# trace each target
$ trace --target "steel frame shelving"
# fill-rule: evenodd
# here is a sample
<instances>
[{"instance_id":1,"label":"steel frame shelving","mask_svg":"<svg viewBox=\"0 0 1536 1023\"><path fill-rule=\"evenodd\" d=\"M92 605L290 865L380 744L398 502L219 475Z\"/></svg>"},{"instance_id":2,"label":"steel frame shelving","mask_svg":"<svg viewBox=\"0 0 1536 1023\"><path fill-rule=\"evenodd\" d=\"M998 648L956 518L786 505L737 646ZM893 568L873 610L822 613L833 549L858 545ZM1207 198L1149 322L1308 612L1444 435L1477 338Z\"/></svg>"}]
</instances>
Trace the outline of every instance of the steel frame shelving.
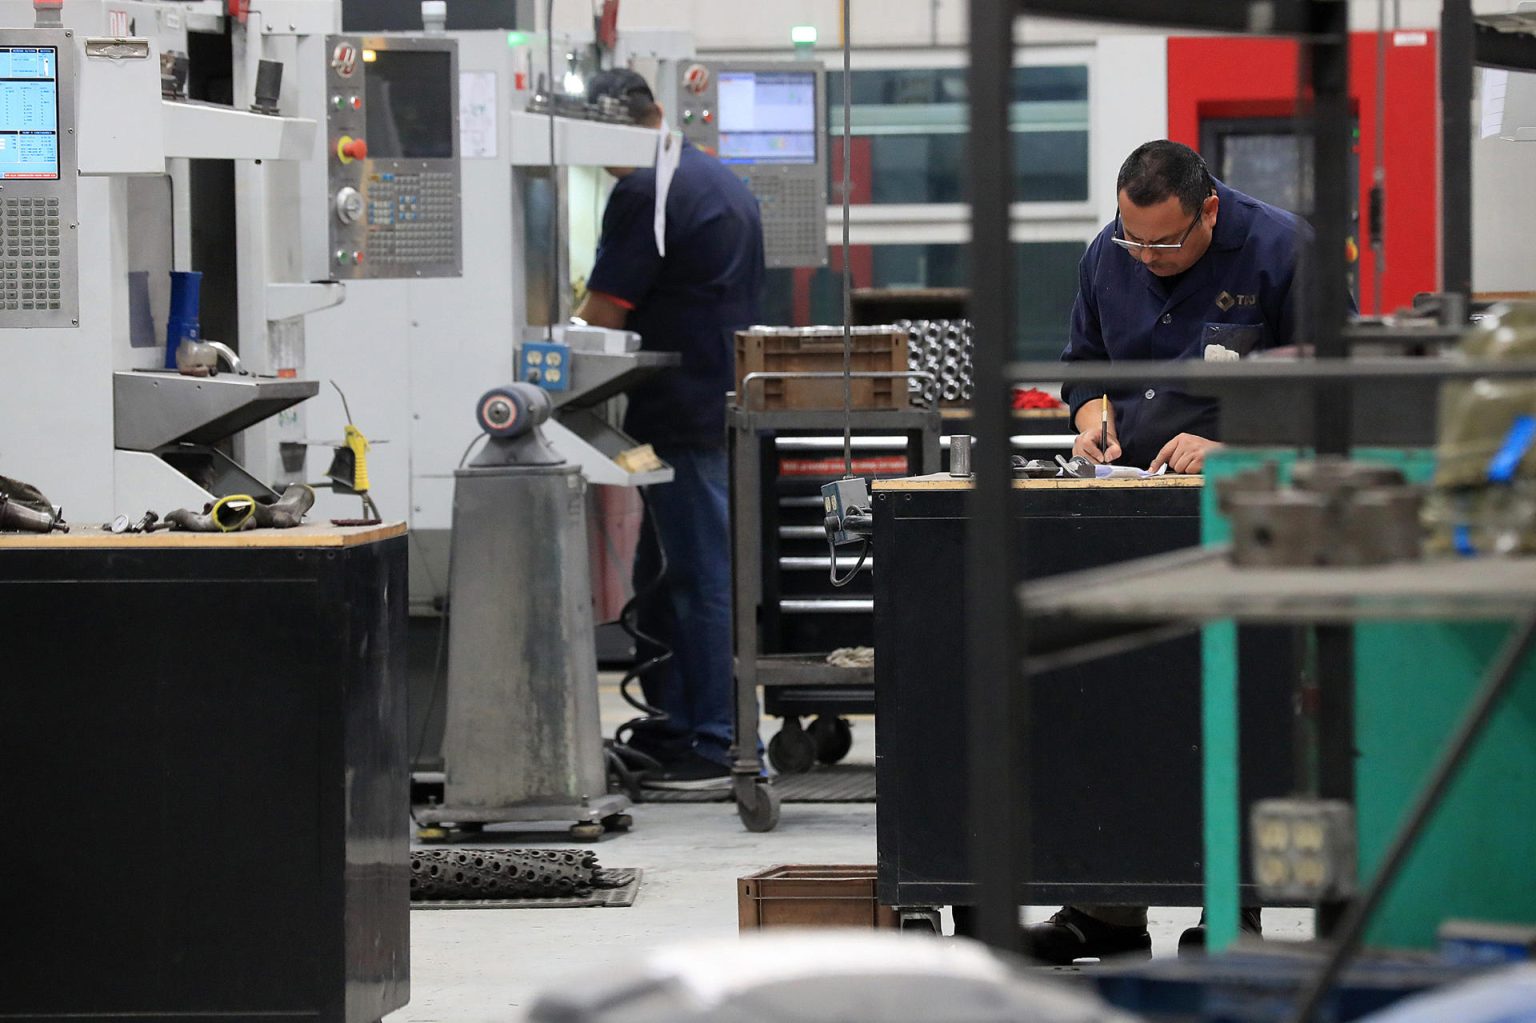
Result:
<instances>
[{"instance_id":1,"label":"steel frame shelving","mask_svg":"<svg viewBox=\"0 0 1536 1023\"><path fill-rule=\"evenodd\" d=\"M1179 29L1292 36L1300 42L1303 70L1297 88L1311 91L1299 125L1313 140L1314 243L1301 254L1298 322L1306 325L1315 360L1272 369L1238 364L1229 370L1149 364L1131 369L1140 379L1208 377L1225 392L1272 386L1280 376L1311 397L1275 440L1304 429L1318 454L1348 455L1355 442L1355 390L1386 377L1432 385L1450 375L1534 374L1536 366L1509 364L1467 365L1448 374L1446 362L1420 359L1348 360L1358 332L1349 328L1344 252L1349 219L1346 190L1324 186L1347 178L1350 135L1348 96L1348 3L1344 0L969 0L972 316L979 339L1012 337L1012 256L1007 229L1012 173L1008 128L1009 81L1017 17L1026 14ZM978 936L996 948L1013 950L1019 942L1015 896L1027 874L1028 827L1018 789L1030 785L1020 737L1029 733L1028 628L1013 599L1016 532L1009 512L1008 389L1010 381L1040 373L1041 364L1009 364L1003 343L982 344L974 352L976 407L973 429L980 446L966 562L969 606L967 674L972 744L992 755L973 758L970 806L987 808L986 827L970 821L969 833L988 837L971 851L979 895ZM1490 19L1474 20L1469 0L1444 0L1441 25L1442 165L1442 292L1449 295L1445 327L1463 326L1471 291L1471 77L1474 64L1536 70L1536 38ZM1354 637L1350 622L1314 622L1319 689L1318 797L1353 801ZM1318 934L1333 935L1351 907L1343 902L1319 905ZM1237 924L1212 917L1213 943ZM1124 367L1095 372L1096 380L1128 372Z\"/></svg>"}]
</instances>

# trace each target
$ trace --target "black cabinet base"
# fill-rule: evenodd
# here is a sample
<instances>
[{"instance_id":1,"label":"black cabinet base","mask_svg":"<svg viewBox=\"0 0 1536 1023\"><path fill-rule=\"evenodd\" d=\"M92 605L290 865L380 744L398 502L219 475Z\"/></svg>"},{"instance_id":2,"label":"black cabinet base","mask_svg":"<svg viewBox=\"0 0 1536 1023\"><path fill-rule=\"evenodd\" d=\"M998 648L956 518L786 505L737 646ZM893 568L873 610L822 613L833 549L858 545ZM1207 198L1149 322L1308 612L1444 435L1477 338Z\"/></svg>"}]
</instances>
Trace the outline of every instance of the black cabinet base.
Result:
<instances>
[{"instance_id":1,"label":"black cabinet base","mask_svg":"<svg viewBox=\"0 0 1536 1023\"><path fill-rule=\"evenodd\" d=\"M8 834L0 849L0 1020L256 1021L372 1023L409 1001L409 894L404 666L407 543L403 535L341 548L0 549L0 770L8 789Z\"/></svg>"}]
</instances>

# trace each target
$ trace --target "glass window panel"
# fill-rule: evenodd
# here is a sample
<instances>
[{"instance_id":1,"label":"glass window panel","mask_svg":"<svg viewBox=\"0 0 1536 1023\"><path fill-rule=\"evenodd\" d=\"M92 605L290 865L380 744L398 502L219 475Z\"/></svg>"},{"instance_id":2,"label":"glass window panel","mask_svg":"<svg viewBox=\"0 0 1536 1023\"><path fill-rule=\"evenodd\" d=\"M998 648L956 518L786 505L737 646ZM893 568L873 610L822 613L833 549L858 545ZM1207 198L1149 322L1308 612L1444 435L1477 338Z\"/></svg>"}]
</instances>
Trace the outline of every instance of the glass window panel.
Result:
<instances>
[{"instance_id":1,"label":"glass window panel","mask_svg":"<svg viewBox=\"0 0 1536 1023\"><path fill-rule=\"evenodd\" d=\"M964 200L967 124L965 68L869 70L852 72L853 163L850 171L854 203L953 204ZM1088 68L1082 65L1014 68L1011 128L1014 136L1015 196L1019 202L1080 201L1088 199ZM835 71L828 78L828 120L833 158L829 165L831 202L841 202L842 75Z\"/></svg>"},{"instance_id":2,"label":"glass window panel","mask_svg":"<svg viewBox=\"0 0 1536 1023\"><path fill-rule=\"evenodd\" d=\"M1070 315L1077 284L1077 267L1085 246L1080 242L1036 242L1015 244L1015 313L1017 328L1013 358L1055 360L1065 345ZM967 271L968 249L964 244L913 244L853 246L854 287L966 287L970 279ZM842 323L841 257L834 248L830 267L801 270L770 270L762 306L763 322L796 326Z\"/></svg>"}]
</instances>

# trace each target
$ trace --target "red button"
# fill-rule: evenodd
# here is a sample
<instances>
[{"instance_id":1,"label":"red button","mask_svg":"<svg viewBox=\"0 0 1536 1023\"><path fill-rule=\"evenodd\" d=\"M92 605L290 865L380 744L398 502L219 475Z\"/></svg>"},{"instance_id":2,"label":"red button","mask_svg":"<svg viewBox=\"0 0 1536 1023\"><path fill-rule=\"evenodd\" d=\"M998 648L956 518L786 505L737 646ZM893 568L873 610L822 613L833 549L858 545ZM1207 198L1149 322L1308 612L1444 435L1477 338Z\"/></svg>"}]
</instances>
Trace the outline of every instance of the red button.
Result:
<instances>
[{"instance_id":1,"label":"red button","mask_svg":"<svg viewBox=\"0 0 1536 1023\"><path fill-rule=\"evenodd\" d=\"M362 106L362 102L361 98L357 96L350 97L350 105L352 110L360 110Z\"/></svg>"},{"instance_id":2,"label":"red button","mask_svg":"<svg viewBox=\"0 0 1536 1023\"><path fill-rule=\"evenodd\" d=\"M361 139L355 139L343 145L343 152L350 158L356 160L361 160L367 158L367 145L365 140Z\"/></svg>"},{"instance_id":3,"label":"red button","mask_svg":"<svg viewBox=\"0 0 1536 1023\"><path fill-rule=\"evenodd\" d=\"M712 112L706 109L702 114L702 119L705 124L712 123L713 117Z\"/></svg>"},{"instance_id":4,"label":"red button","mask_svg":"<svg viewBox=\"0 0 1536 1023\"><path fill-rule=\"evenodd\" d=\"M355 251L352 253L354 264L361 264L364 259L364 254L360 251Z\"/></svg>"}]
</instances>

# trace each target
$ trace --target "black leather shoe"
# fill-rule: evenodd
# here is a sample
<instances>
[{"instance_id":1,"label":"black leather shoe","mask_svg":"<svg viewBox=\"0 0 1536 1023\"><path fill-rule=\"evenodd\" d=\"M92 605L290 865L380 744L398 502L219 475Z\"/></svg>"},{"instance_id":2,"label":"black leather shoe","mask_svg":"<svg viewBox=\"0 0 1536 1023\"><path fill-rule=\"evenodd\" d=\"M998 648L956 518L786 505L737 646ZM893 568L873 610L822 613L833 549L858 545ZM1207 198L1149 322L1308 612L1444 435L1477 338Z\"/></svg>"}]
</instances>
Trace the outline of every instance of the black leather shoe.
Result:
<instances>
[{"instance_id":1,"label":"black leather shoe","mask_svg":"<svg viewBox=\"0 0 1536 1023\"><path fill-rule=\"evenodd\" d=\"M1204 955L1206 944L1205 914L1202 912L1199 924L1182 932L1178 942L1178 956ZM1262 930L1260 916L1261 911L1259 907L1243 907L1240 916L1240 929L1242 933L1262 937Z\"/></svg>"},{"instance_id":2,"label":"black leather shoe","mask_svg":"<svg viewBox=\"0 0 1536 1023\"><path fill-rule=\"evenodd\" d=\"M1121 926L1105 923L1068 905L1057 912L1048 922L1023 927L1023 953L1045 964L1068 965L1079 959L1106 959L1114 957L1151 959L1151 943L1149 933L1144 927Z\"/></svg>"}]
</instances>

